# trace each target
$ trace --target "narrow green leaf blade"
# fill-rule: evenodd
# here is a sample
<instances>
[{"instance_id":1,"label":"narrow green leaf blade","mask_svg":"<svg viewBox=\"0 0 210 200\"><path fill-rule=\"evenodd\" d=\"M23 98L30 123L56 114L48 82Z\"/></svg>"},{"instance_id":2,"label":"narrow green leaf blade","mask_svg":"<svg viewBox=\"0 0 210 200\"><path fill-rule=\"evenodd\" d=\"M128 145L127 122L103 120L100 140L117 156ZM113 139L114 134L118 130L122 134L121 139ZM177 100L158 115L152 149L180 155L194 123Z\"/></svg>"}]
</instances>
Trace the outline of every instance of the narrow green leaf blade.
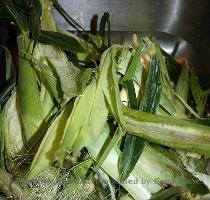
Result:
<instances>
[{"instance_id":1,"label":"narrow green leaf blade","mask_svg":"<svg viewBox=\"0 0 210 200\"><path fill-rule=\"evenodd\" d=\"M143 93L143 96L140 103L139 110L151 113L155 113L159 105L160 101L161 90L160 73L160 63L156 55L151 59L151 64L150 64L148 77L146 83L145 89ZM122 182L124 182L130 174L132 170L133 170L145 146L148 142L144 139L139 137L126 135L126 137L123 151L122 156L120 162L120 177ZM131 109L132 108L137 109L137 107L135 97L135 91L133 86L132 85L128 85L129 99Z\"/></svg>"},{"instance_id":2,"label":"narrow green leaf blade","mask_svg":"<svg viewBox=\"0 0 210 200\"><path fill-rule=\"evenodd\" d=\"M160 102L160 106L164 108L171 116L174 116L176 113L176 109L174 103L170 101L166 95L162 92L161 95Z\"/></svg>"},{"instance_id":3,"label":"narrow green leaf blade","mask_svg":"<svg viewBox=\"0 0 210 200\"><path fill-rule=\"evenodd\" d=\"M22 33L26 33L28 30L28 25L27 18L24 14L17 10L15 4L10 0L2 0L2 2L1 2L6 10L7 10L14 19L18 26L18 27Z\"/></svg>"},{"instance_id":4,"label":"narrow green leaf blade","mask_svg":"<svg viewBox=\"0 0 210 200\"><path fill-rule=\"evenodd\" d=\"M119 161L120 179L120 180L122 183L127 179L134 168L142 153L146 143L147 143L147 141L140 137L133 135L126 134L125 142L123 148L122 154Z\"/></svg>"},{"instance_id":5,"label":"narrow green leaf blade","mask_svg":"<svg viewBox=\"0 0 210 200\"><path fill-rule=\"evenodd\" d=\"M132 58L132 59L124 76L122 80L120 81L123 82L133 79L133 78L135 75L136 69L138 68L142 69L143 67L143 66L140 61L140 53L142 50L144 45L144 41L142 40L141 39L139 46L136 51Z\"/></svg>"},{"instance_id":6,"label":"narrow green leaf blade","mask_svg":"<svg viewBox=\"0 0 210 200\"><path fill-rule=\"evenodd\" d=\"M202 89L198 79L193 71L191 71L190 80L190 88L196 105L196 109L197 113L200 117L203 117L204 111L206 105L207 97L209 93L209 91L208 90L204 91Z\"/></svg>"},{"instance_id":7,"label":"narrow green leaf blade","mask_svg":"<svg viewBox=\"0 0 210 200\"><path fill-rule=\"evenodd\" d=\"M160 102L161 91L161 87L160 74L160 62L157 56L155 54L151 59L151 65L150 65L148 77L146 83L145 89L140 103L139 110L146 112L152 113L156 113L158 107Z\"/></svg>"},{"instance_id":8,"label":"narrow green leaf blade","mask_svg":"<svg viewBox=\"0 0 210 200\"><path fill-rule=\"evenodd\" d=\"M84 48L82 46L75 38L65 34L57 32L47 31L41 31L40 38L39 36L39 41L45 44L49 44L54 45L58 47L59 47L64 50L69 51L76 53L80 53L84 52Z\"/></svg>"},{"instance_id":9,"label":"narrow green leaf blade","mask_svg":"<svg viewBox=\"0 0 210 200\"><path fill-rule=\"evenodd\" d=\"M145 142L145 140L139 137L127 134L126 133L125 140L121 156L119 162L119 168L120 178L121 182L124 182L128 177L134 168L144 148ZM128 105L130 108L137 109L138 107L137 102L133 81L128 81L127 84L129 100Z\"/></svg>"},{"instance_id":10,"label":"narrow green leaf blade","mask_svg":"<svg viewBox=\"0 0 210 200\"><path fill-rule=\"evenodd\" d=\"M110 108L110 111L113 115L119 126L121 126L121 129L124 130L125 123L122 110L122 105L120 97L120 93L118 83L118 79L116 71L116 56L118 51L118 47L112 47L103 53L100 65L99 80L100 88L101 86L107 101Z\"/></svg>"},{"instance_id":11,"label":"narrow green leaf blade","mask_svg":"<svg viewBox=\"0 0 210 200\"><path fill-rule=\"evenodd\" d=\"M57 0L52 0L54 6L62 16L66 19L69 24L77 30L79 31L80 29L83 30L84 30L84 28L76 22L73 18L68 15L68 14L62 7L58 2Z\"/></svg>"},{"instance_id":12,"label":"narrow green leaf blade","mask_svg":"<svg viewBox=\"0 0 210 200\"><path fill-rule=\"evenodd\" d=\"M176 87L176 93L181 97L182 97L183 100L187 102L187 100L189 89L189 67L187 65L183 65L177 82ZM180 99L176 99L175 103L176 107L181 113L185 114L186 110L185 111L185 106L178 100Z\"/></svg>"},{"instance_id":13,"label":"narrow green leaf blade","mask_svg":"<svg viewBox=\"0 0 210 200\"><path fill-rule=\"evenodd\" d=\"M108 31L108 48L111 44L110 31L110 17L109 13L105 12L102 17L100 22L99 35L100 36L103 38L104 41L105 32L105 28L107 23Z\"/></svg>"},{"instance_id":14,"label":"narrow green leaf blade","mask_svg":"<svg viewBox=\"0 0 210 200\"><path fill-rule=\"evenodd\" d=\"M29 24L30 30L32 37L32 38L34 41L34 48L37 42L38 42L41 31L41 20L42 10L42 6L40 0L33 0L32 3L32 4L29 20Z\"/></svg>"}]
</instances>

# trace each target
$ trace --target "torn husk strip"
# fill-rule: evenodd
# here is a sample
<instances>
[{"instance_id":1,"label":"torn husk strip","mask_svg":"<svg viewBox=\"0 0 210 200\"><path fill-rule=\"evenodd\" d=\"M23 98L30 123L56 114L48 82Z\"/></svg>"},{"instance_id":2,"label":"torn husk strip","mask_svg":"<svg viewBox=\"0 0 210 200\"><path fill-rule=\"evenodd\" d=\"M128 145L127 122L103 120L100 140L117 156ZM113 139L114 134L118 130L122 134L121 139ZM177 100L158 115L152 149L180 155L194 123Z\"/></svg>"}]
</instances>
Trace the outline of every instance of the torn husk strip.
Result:
<instances>
[{"instance_id":1,"label":"torn husk strip","mask_svg":"<svg viewBox=\"0 0 210 200\"><path fill-rule=\"evenodd\" d=\"M124 107L124 111L126 123L126 130L128 133L142 137L151 142L157 143L166 146L193 152L210 155L210 127L193 123L189 121L185 120L175 119L175 118L159 116L137 111Z\"/></svg>"}]
</instances>

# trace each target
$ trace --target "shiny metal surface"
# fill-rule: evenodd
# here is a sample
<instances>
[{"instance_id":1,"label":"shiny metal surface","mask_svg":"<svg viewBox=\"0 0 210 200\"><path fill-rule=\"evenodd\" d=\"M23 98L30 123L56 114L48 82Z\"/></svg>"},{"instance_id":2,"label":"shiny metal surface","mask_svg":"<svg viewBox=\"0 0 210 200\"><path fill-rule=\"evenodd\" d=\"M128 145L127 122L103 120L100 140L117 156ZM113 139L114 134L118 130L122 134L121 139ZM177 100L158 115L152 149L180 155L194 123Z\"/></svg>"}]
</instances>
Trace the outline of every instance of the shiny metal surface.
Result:
<instances>
[{"instance_id":1,"label":"shiny metal surface","mask_svg":"<svg viewBox=\"0 0 210 200\"><path fill-rule=\"evenodd\" d=\"M188 50L191 48L194 53L191 57L191 65L193 65L202 78L204 87L210 74L210 36L210 16L209 7L210 1L206 0L76 0L59 0L61 4L71 16L87 30L90 30L91 20L95 19L99 19L104 12L109 12L111 16L111 29L113 32L113 38L117 39L119 34L123 33L128 42L132 34L136 32L140 34L146 34L148 33L158 39L162 46L170 52L174 44L174 40L181 38L185 42L181 44L188 47L181 47L179 53L184 55L192 53ZM56 18L59 26L68 30L72 29L67 23L59 14L55 12Z\"/></svg>"}]
</instances>

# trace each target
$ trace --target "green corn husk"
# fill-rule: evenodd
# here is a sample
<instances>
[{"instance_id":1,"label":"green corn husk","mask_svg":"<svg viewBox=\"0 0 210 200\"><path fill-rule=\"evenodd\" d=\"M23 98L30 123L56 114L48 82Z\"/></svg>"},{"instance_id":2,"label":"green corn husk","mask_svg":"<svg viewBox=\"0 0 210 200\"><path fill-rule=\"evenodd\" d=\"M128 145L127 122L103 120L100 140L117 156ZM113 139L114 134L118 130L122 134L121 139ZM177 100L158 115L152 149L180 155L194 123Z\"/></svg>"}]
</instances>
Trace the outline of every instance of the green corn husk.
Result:
<instances>
[{"instance_id":1,"label":"green corn husk","mask_svg":"<svg viewBox=\"0 0 210 200\"><path fill-rule=\"evenodd\" d=\"M148 141L175 148L193 152L210 155L210 149L209 145L210 139L210 127L202 125L193 123L187 120L173 119L175 118L159 116L137 111L124 107L124 113L126 116L126 130L130 133L144 138L148 140Z\"/></svg>"},{"instance_id":2,"label":"green corn husk","mask_svg":"<svg viewBox=\"0 0 210 200\"><path fill-rule=\"evenodd\" d=\"M167 184L174 186L182 186L194 192L205 193L207 190L206 186L202 183L189 172L186 170L178 156L173 150L169 150L157 145L149 144L144 149L141 156L134 169L131 173L128 178L124 183L120 182L120 178L118 170L118 160L121 152L120 152L119 148L115 146L110 152L101 167L106 173L125 188L134 199L139 200L145 200L150 198L151 194L160 190L162 185ZM87 146L88 150L96 161L100 150L104 145L105 141L109 138L109 126L106 124L102 133L94 145Z\"/></svg>"},{"instance_id":3,"label":"green corn husk","mask_svg":"<svg viewBox=\"0 0 210 200\"><path fill-rule=\"evenodd\" d=\"M45 45L37 43L36 48L35 47L33 55L36 60L42 65L37 65L37 69L40 69L42 73L47 68L48 68L54 71L53 72L58 77L52 77L53 79L57 79L59 80L62 91L59 91L59 88L55 87L53 91L58 92L63 92L63 96L64 100L76 96L80 94L80 85L79 87L80 82L78 80L80 76L81 72L81 70L77 68L71 63L68 60L65 54L62 50L57 48L50 45ZM48 81L51 77L51 74L47 74L45 75ZM50 83L49 87L53 87ZM46 58L47 62L45 60Z\"/></svg>"},{"instance_id":4,"label":"green corn husk","mask_svg":"<svg viewBox=\"0 0 210 200\"><path fill-rule=\"evenodd\" d=\"M54 18L52 14L52 1L50 0L40 0L42 9L41 22L41 29L47 31L56 31L56 24Z\"/></svg>"},{"instance_id":5,"label":"green corn husk","mask_svg":"<svg viewBox=\"0 0 210 200\"><path fill-rule=\"evenodd\" d=\"M75 43L81 51L71 52L68 58L61 48L66 49L59 44L59 38L65 38L62 33L56 42L55 37L58 30L51 12L51 0L37 0L36 3L39 8L39 12L32 22L38 23L32 33L33 41L27 37L28 32L23 30L18 39L20 57L19 62L17 99L13 94L5 106L3 111L0 115L2 123L0 130L0 137L4 136L4 141L0 145L1 154L4 149L12 159L21 151L11 152L11 143L17 143L13 135L17 131L22 143L31 141L32 147L40 141L35 157L25 178L41 181L36 186L40 188L33 187L33 180L31 181L33 194L26 196L31 198L52 199L60 199L99 198L99 195L92 195L94 178L90 180L90 184L86 184L81 180L82 184L60 184L56 182L64 181L65 175L71 180L85 179L94 158L96 173L103 174L111 189L113 182L108 179L111 177L128 191L130 198L145 200L150 198L151 194L158 191L163 187L174 186L181 186L192 192L204 194L208 191L205 185L196 178L185 168L176 152L172 149L168 149L156 144L151 144L146 145L134 168L123 183L118 170L118 161L121 154L118 144L126 130L132 134L156 143L189 151L210 154L208 145L210 141L209 134L210 130L207 126L195 124L186 120L178 120L174 118L168 118L168 115L185 118L183 110L187 108L197 117L196 113L186 104L186 98L177 91L179 98L175 93L166 67L165 60L158 45L144 37L146 46L145 55L153 55L155 51L160 62L160 77L163 87L159 105L159 96L158 103L155 107L163 116L153 115L137 111L122 107L119 91L119 73L125 75L126 78L136 82L143 88L147 87L145 83L147 73L142 66L135 66L127 71L135 46L132 50L120 45L114 45L102 54L99 67L95 69L81 69L82 65L86 64L93 59L98 61L101 54L88 42L65 32L64 34L76 39ZM75 159L73 163L66 163L67 153L71 152L78 157L83 146L87 148L92 156L91 159L80 163ZM102 38L93 36L101 52L105 48L103 38L106 21L110 25L108 13L103 17L100 33ZM50 166L55 163L62 167L76 165L71 170L75 175L65 173L62 180L57 175L60 169L50 172ZM48 44L54 41L54 46L42 44L38 40L41 33L51 37L48 41L41 41ZM16 120L19 124L18 128L9 126L12 121L18 118L20 113L22 122ZM174 97L181 101L179 110L174 102ZM112 121L115 132L109 127L107 120ZM136 53L135 59L138 64L139 58ZM32 14L36 10L32 3ZM20 100L20 108L15 106ZM73 54L72 63L68 60ZM46 170L39 178L37 175ZM112 199L115 195L112 188ZM176 88L180 87L181 79ZM90 191L85 186L91 186ZM30 21L34 18L30 14ZM44 181L51 182L45 185ZM4 161L4 155L0 159ZM9 113L12 108L14 112ZM40 19L41 10L43 11ZM95 73L96 77L91 76ZM202 111L203 107L198 110Z\"/></svg>"},{"instance_id":6,"label":"green corn husk","mask_svg":"<svg viewBox=\"0 0 210 200\"><path fill-rule=\"evenodd\" d=\"M6 160L12 165L13 158L14 159L15 159L20 155L23 150L24 145L24 141L22 135L21 125L21 121L19 113L19 109L18 105L17 96L16 92L14 91L12 95L7 102L4 107L1 114L2 118L2 134L4 138Z\"/></svg>"},{"instance_id":7,"label":"green corn husk","mask_svg":"<svg viewBox=\"0 0 210 200\"><path fill-rule=\"evenodd\" d=\"M31 143L41 137L43 130L51 117L56 111L54 99L60 104L65 103L70 98L79 94L81 89L81 87L78 81L80 70L69 63L65 54L62 50L51 45L44 45L37 42L35 49L32 49L33 45L33 41L29 40L25 34L18 37L19 50L20 60L19 58L18 87L18 93L20 104L21 117L24 125L24 136L27 143L30 140ZM41 26L43 30L52 31L56 31L55 22L50 10L51 5L51 1L46 0L41 2L43 12L41 19ZM38 88L41 87L41 90Z\"/></svg>"},{"instance_id":8,"label":"green corn husk","mask_svg":"<svg viewBox=\"0 0 210 200\"><path fill-rule=\"evenodd\" d=\"M189 66L187 65L183 65L176 85L176 92L180 97L187 102L187 100L189 89L189 68L188 70ZM185 106L178 100L176 98L175 105L176 103L176 107L181 113L185 114L186 110L185 111Z\"/></svg>"},{"instance_id":9,"label":"green corn husk","mask_svg":"<svg viewBox=\"0 0 210 200\"><path fill-rule=\"evenodd\" d=\"M208 96L210 91L208 90L210 89L208 89L204 91L202 89L198 79L193 71L191 71L190 78L190 87L193 97L194 100L196 105L196 109L198 116L203 117Z\"/></svg>"},{"instance_id":10,"label":"green corn husk","mask_svg":"<svg viewBox=\"0 0 210 200\"><path fill-rule=\"evenodd\" d=\"M101 53L96 50L93 46L92 44L85 40L79 37L78 37L70 32L68 31L63 30L58 28L58 31L69 36L70 36L74 38L81 44L85 51L82 53L77 53L77 57L80 62L84 62L87 63L94 60L96 61L100 60L101 54Z\"/></svg>"},{"instance_id":11,"label":"green corn husk","mask_svg":"<svg viewBox=\"0 0 210 200\"><path fill-rule=\"evenodd\" d=\"M19 58L18 69L18 97L20 105L20 112L24 127L24 138L27 143L34 135L42 124L44 119L41 106L40 97L38 86L38 80L34 70L32 67L28 57L22 52L27 52L30 54L32 50L33 43L29 40L27 36L23 35L22 35L18 37Z\"/></svg>"},{"instance_id":12,"label":"green corn husk","mask_svg":"<svg viewBox=\"0 0 210 200\"><path fill-rule=\"evenodd\" d=\"M72 109L72 104L69 104L64 111L60 113L57 117L52 123L48 129L46 134L41 143L34 159L30 167L29 173L28 173L26 178L31 179L35 177L41 172L45 170L48 167L55 161L54 152L56 152L60 146L60 141L66 125L66 123Z\"/></svg>"},{"instance_id":13,"label":"green corn husk","mask_svg":"<svg viewBox=\"0 0 210 200\"><path fill-rule=\"evenodd\" d=\"M94 80L87 86L82 95L77 97L74 103L73 109L65 125L65 128L61 130L60 137L57 142L59 146L56 150L52 150L52 155L55 154L55 157L52 159L47 156L47 153L51 147L50 145L55 138L54 131L49 131L44 138L37 155L34 160L29 175L30 178L35 176L51 163L57 160L61 164L63 161L68 150L73 150L76 156L83 147L95 142L98 137L104 125L107 120L108 113L108 109L106 103L106 98L110 107L109 107L116 119L123 128L124 120L122 114L122 106L120 100L119 89L117 85L114 81L116 81L116 75L114 69L114 65L112 65L112 57L117 55L115 50L113 53L111 49L104 53L104 57L102 57L101 66L97 80ZM48 157L42 166L40 168L40 164L43 160L43 156ZM50 146L44 145L45 141ZM56 120L55 124L60 122ZM41 149L46 146L45 150ZM117 102L117 107L115 103L115 102Z\"/></svg>"},{"instance_id":14,"label":"green corn husk","mask_svg":"<svg viewBox=\"0 0 210 200\"><path fill-rule=\"evenodd\" d=\"M113 56L116 56L116 52L112 52L109 48L103 55L101 62L100 69L96 82L93 80L91 84L87 86L87 87L82 96L78 97L74 104L74 108L69 119L68 120L67 125L62 142L62 146L60 150L61 154L64 154L68 148L73 149L76 153L80 151L82 147L94 142L99 135L107 119L108 113L106 102L106 99L111 111L120 125L123 126L123 119L120 100L119 97L119 89L116 83L116 77L114 66L114 62L111 66ZM71 143L67 142L71 140Z\"/></svg>"}]
</instances>

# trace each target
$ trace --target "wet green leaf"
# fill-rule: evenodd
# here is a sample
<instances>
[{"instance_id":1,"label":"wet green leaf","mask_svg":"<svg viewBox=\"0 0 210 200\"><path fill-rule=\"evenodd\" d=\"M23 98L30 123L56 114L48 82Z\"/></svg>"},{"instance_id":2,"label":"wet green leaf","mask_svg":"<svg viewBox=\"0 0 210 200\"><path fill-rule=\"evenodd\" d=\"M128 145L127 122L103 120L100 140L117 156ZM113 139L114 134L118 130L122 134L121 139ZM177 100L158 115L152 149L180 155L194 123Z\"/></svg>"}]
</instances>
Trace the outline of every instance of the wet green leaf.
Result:
<instances>
[{"instance_id":1,"label":"wet green leaf","mask_svg":"<svg viewBox=\"0 0 210 200\"><path fill-rule=\"evenodd\" d=\"M27 18L23 13L16 9L16 5L10 0L2 0L1 2L3 6L7 11L13 18L17 24L19 29L22 33L27 33L28 29L28 23Z\"/></svg>"},{"instance_id":2,"label":"wet green leaf","mask_svg":"<svg viewBox=\"0 0 210 200\"><path fill-rule=\"evenodd\" d=\"M65 34L57 32L45 31L41 31L40 38L39 36L39 41L45 44L49 44L53 45L57 47L59 47L64 50L69 51L76 53L80 53L84 52L84 48L82 46L75 38Z\"/></svg>"},{"instance_id":3,"label":"wet green leaf","mask_svg":"<svg viewBox=\"0 0 210 200\"><path fill-rule=\"evenodd\" d=\"M42 6L40 0L32 0L31 10L29 20L29 25L32 38L34 41L34 48L37 42L38 42L41 31L41 20L42 10Z\"/></svg>"}]
</instances>

